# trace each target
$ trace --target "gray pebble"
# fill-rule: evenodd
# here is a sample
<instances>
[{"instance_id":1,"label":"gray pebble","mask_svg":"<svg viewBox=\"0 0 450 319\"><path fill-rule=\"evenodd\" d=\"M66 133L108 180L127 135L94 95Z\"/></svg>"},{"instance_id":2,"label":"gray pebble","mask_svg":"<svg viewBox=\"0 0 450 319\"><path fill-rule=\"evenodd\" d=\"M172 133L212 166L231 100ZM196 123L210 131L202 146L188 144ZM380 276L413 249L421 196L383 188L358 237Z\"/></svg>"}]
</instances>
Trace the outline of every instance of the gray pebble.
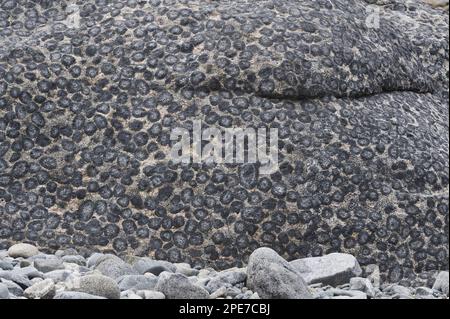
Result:
<instances>
[{"instance_id":1,"label":"gray pebble","mask_svg":"<svg viewBox=\"0 0 450 319\"><path fill-rule=\"evenodd\" d=\"M349 285L351 290L355 290L360 291L366 293L369 298L374 298L376 294L375 289L372 284L370 280L366 278L356 277L350 279L350 285Z\"/></svg>"},{"instance_id":2,"label":"gray pebble","mask_svg":"<svg viewBox=\"0 0 450 319\"><path fill-rule=\"evenodd\" d=\"M13 258L19 258L17 257L28 258L34 256L38 254L39 254L39 250L35 246L25 243L20 243L12 246L8 249L8 255Z\"/></svg>"},{"instance_id":3,"label":"gray pebble","mask_svg":"<svg viewBox=\"0 0 450 319\"><path fill-rule=\"evenodd\" d=\"M146 290L141 290L136 292L137 295L144 299L150 299L157 300L166 299L165 295L162 293L158 291Z\"/></svg>"},{"instance_id":4,"label":"gray pebble","mask_svg":"<svg viewBox=\"0 0 450 319\"><path fill-rule=\"evenodd\" d=\"M261 298L266 299L312 299L312 296L305 282L297 270L274 251L268 248L259 248L250 256L247 269L248 287L252 290L258 293Z\"/></svg>"},{"instance_id":5,"label":"gray pebble","mask_svg":"<svg viewBox=\"0 0 450 319\"><path fill-rule=\"evenodd\" d=\"M151 273L157 276L161 274L163 272L176 272L177 269L175 265L166 261L153 260L149 258L140 258L133 264L133 268L140 274Z\"/></svg>"},{"instance_id":6,"label":"gray pebble","mask_svg":"<svg viewBox=\"0 0 450 319\"><path fill-rule=\"evenodd\" d=\"M208 299L210 295L207 290L201 287L190 282L188 278L184 275L175 273L164 272L160 274L155 290L161 292L165 295L167 299Z\"/></svg>"},{"instance_id":7,"label":"gray pebble","mask_svg":"<svg viewBox=\"0 0 450 319\"><path fill-rule=\"evenodd\" d=\"M13 268L13 264L11 262L4 260L0 260L0 270L12 270Z\"/></svg>"},{"instance_id":8,"label":"gray pebble","mask_svg":"<svg viewBox=\"0 0 450 319\"><path fill-rule=\"evenodd\" d=\"M10 297L9 291L7 286L5 284L1 283L0 284L0 299L9 299Z\"/></svg>"},{"instance_id":9,"label":"gray pebble","mask_svg":"<svg viewBox=\"0 0 450 319\"><path fill-rule=\"evenodd\" d=\"M101 275L88 275L81 277L77 282L76 280L74 284L71 288L71 290L85 293L98 296L104 297L108 299L120 299L120 290L116 282L112 279L108 277Z\"/></svg>"}]
</instances>

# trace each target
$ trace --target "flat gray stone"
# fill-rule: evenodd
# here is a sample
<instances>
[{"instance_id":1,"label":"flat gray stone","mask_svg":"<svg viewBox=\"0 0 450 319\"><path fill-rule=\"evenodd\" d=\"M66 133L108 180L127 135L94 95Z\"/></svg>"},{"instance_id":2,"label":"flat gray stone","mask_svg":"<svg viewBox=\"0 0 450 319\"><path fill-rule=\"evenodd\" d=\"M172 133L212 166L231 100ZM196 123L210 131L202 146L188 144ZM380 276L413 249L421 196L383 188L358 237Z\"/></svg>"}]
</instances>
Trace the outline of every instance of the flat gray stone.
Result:
<instances>
[{"instance_id":1,"label":"flat gray stone","mask_svg":"<svg viewBox=\"0 0 450 319\"><path fill-rule=\"evenodd\" d=\"M0 284L0 299L9 299L10 297L9 291L7 286L5 284L1 283Z\"/></svg>"},{"instance_id":2,"label":"flat gray stone","mask_svg":"<svg viewBox=\"0 0 450 319\"><path fill-rule=\"evenodd\" d=\"M439 273L433 286L433 289L437 290L445 294L445 295L449 296L449 272L447 271L443 271Z\"/></svg>"},{"instance_id":3,"label":"flat gray stone","mask_svg":"<svg viewBox=\"0 0 450 319\"><path fill-rule=\"evenodd\" d=\"M247 287L258 294L263 299L312 299L312 296L304 280L299 272L273 250L269 248L259 248L250 256L247 268Z\"/></svg>"},{"instance_id":4,"label":"flat gray stone","mask_svg":"<svg viewBox=\"0 0 450 319\"><path fill-rule=\"evenodd\" d=\"M104 297L98 296L82 292L68 291L60 291L62 292L57 292L54 298L52 299L65 299L70 300L72 299L77 300L96 299L107 299Z\"/></svg>"},{"instance_id":5,"label":"flat gray stone","mask_svg":"<svg viewBox=\"0 0 450 319\"><path fill-rule=\"evenodd\" d=\"M328 293L332 293L334 297L333 296L333 299L337 299L335 297L345 297L342 299L367 299L367 294L363 292L355 290L347 290L341 289L334 288L327 290Z\"/></svg>"},{"instance_id":6,"label":"flat gray stone","mask_svg":"<svg viewBox=\"0 0 450 319\"><path fill-rule=\"evenodd\" d=\"M369 279L374 287L375 288L380 288L381 282L381 276L379 266L375 264L369 264L371 265L367 265L365 269L367 279Z\"/></svg>"},{"instance_id":7,"label":"flat gray stone","mask_svg":"<svg viewBox=\"0 0 450 319\"><path fill-rule=\"evenodd\" d=\"M242 290L236 287L228 287L227 290L226 295L232 297L234 297L242 293Z\"/></svg>"},{"instance_id":8,"label":"flat gray stone","mask_svg":"<svg viewBox=\"0 0 450 319\"><path fill-rule=\"evenodd\" d=\"M350 254L338 253L334 253L320 257L305 258L292 261L290 265L298 271L303 277L307 284L321 283L325 285L330 285L335 287L349 282L351 277L357 277L361 275L362 271L356 258Z\"/></svg>"},{"instance_id":9,"label":"flat gray stone","mask_svg":"<svg viewBox=\"0 0 450 319\"><path fill-rule=\"evenodd\" d=\"M343 295L338 295L340 296L335 296L330 299L346 300L359 299L367 299L365 298L360 298L354 297Z\"/></svg>"},{"instance_id":10,"label":"flat gray stone","mask_svg":"<svg viewBox=\"0 0 450 319\"><path fill-rule=\"evenodd\" d=\"M133 268L140 274L151 273L157 276L163 272L176 272L177 269L176 266L169 262L165 261L155 260L148 258L144 257L139 259L133 264Z\"/></svg>"},{"instance_id":11,"label":"flat gray stone","mask_svg":"<svg viewBox=\"0 0 450 319\"><path fill-rule=\"evenodd\" d=\"M209 299L209 295L208 291L204 288L194 284L185 276L181 274L177 273L164 272L160 274L155 290L160 292L164 294L167 299Z\"/></svg>"},{"instance_id":12,"label":"flat gray stone","mask_svg":"<svg viewBox=\"0 0 450 319\"><path fill-rule=\"evenodd\" d=\"M27 288L24 292L24 296L29 299L52 299L55 295L56 291L55 284L52 279L46 279L44 280L39 282L32 285L31 287Z\"/></svg>"},{"instance_id":13,"label":"flat gray stone","mask_svg":"<svg viewBox=\"0 0 450 319\"><path fill-rule=\"evenodd\" d=\"M80 278L78 284L71 288L72 291L76 291L98 296L104 297L108 299L120 299L120 290L116 282L112 278L101 275L88 275Z\"/></svg>"},{"instance_id":14,"label":"flat gray stone","mask_svg":"<svg viewBox=\"0 0 450 319\"><path fill-rule=\"evenodd\" d=\"M192 268L189 264L185 263L179 263L174 265L176 268L176 272L179 273L180 273L188 277L192 276L196 276L199 274L199 270L195 269Z\"/></svg>"},{"instance_id":15,"label":"flat gray stone","mask_svg":"<svg viewBox=\"0 0 450 319\"><path fill-rule=\"evenodd\" d=\"M78 251L73 248L68 248L70 249L60 250L59 250L55 252L55 256L61 258L67 256L74 256L74 255L78 256Z\"/></svg>"},{"instance_id":16,"label":"flat gray stone","mask_svg":"<svg viewBox=\"0 0 450 319\"><path fill-rule=\"evenodd\" d=\"M128 275L117 278L117 282L121 291L134 290L134 291L141 290L153 290L156 285L158 281L158 277L154 276L145 275Z\"/></svg>"},{"instance_id":17,"label":"flat gray stone","mask_svg":"<svg viewBox=\"0 0 450 319\"><path fill-rule=\"evenodd\" d=\"M23 243L19 243L12 246L8 249L8 255L13 258L17 258L21 257L24 258L28 258L36 255L40 253L39 252L38 248L30 244Z\"/></svg>"},{"instance_id":18,"label":"flat gray stone","mask_svg":"<svg viewBox=\"0 0 450 319\"><path fill-rule=\"evenodd\" d=\"M416 299L432 300L441 299L433 295L416 295L415 298Z\"/></svg>"},{"instance_id":19,"label":"flat gray stone","mask_svg":"<svg viewBox=\"0 0 450 319\"><path fill-rule=\"evenodd\" d=\"M29 278L17 272L13 271L0 271L0 278L1 278L12 281L19 285L21 288L25 289L31 286L33 284L32 283Z\"/></svg>"}]
</instances>

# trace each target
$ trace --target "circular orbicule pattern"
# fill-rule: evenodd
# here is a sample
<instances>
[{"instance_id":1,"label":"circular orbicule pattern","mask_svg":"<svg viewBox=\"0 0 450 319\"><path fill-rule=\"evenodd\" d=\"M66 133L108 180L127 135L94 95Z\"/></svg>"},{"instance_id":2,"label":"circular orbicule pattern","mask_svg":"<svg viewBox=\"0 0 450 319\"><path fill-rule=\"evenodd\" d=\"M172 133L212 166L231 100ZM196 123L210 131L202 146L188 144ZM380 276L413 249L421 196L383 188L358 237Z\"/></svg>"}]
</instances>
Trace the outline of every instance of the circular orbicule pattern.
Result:
<instances>
[{"instance_id":1,"label":"circular orbicule pattern","mask_svg":"<svg viewBox=\"0 0 450 319\"><path fill-rule=\"evenodd\" d=\"M308 0L221 1L179 0L80 1L71 3L79 10L79 24L72 24L78 13L64 1L0 0L0 249L21 241L33 242L47 250L70 247L154 256L158 259L224 268L243 264L258 246L270 246L285 257L291 259L337 251L352 252L362 264L379 263L381 270L392 282L422 271L448 268L448 15L416 1ZM233 165L195 164L174 164L169 161L171 129L179 126L192 130L194 120L201 120L204 127L246 127L279 128L279 170L268 176L258 174L258 164ZM379 8L379 27L369 26L373 7Z\"/></svg>"}]
</instances>

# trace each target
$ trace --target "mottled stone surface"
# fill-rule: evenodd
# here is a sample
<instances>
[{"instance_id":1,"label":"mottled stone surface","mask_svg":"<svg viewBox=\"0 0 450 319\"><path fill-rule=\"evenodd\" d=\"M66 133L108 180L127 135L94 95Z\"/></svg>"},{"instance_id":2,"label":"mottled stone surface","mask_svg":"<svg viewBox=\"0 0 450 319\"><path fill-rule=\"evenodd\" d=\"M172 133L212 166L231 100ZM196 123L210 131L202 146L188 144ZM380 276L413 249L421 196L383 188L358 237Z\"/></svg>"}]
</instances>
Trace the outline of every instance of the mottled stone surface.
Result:
<instances>
[{"instance_id":1,"label":"mottled stone surface","mask_svg":"<svg viewBox=\"0 0 450 319\"><path fill-rule=\"evenodd\" d=\"M302 277L308 284L321 283L334 286L341 285L348 282L353 277L361 275L362 271L359 264L354 256L347 254L337 253L333 253L325 256L305 258L292 261L290 264Z\"/></svg>"},{"instance_id":2,"label":"mottled stone surface","mask_svg":"<svg viewBox=\"0 0 450 319\"><path fill-rule=\"evenodd\" d=\"M88 275L80 278L70 289L74 291L102 297L110 299L120 299L120 290L115 280L109 277L101 275Z\"/></svg>"},{"instance_id":3,"label":"mottled stone surface","mask_svg":"<svg viewBox=\"0 0 450 319\"><path fill-rule=\"evenodd\" d=\"M0 1L0 250L19 242L31 242L46 252L68 247L154 257L176 263L185 262L202 267L209 265L221 269L244 265L255 248L267 245L289 260L341 251L355 254L361 265L378 264L384 277L394 282L426 270L448 269L448 14L417 1L308 0L218 1L195 0L105 1L79 1L80 25L65 1ZM259 165L173 165L168 161L170 131L175 127L192 128L192 121L201 119L205 126L279 128L280 170L269 176L253 175ZM374 7L379 9L378 27L368 25Z\"/></svg>"},{"instance_id":4,"label":"mottled stone surface","mask_svg":"<svg viewBox=\"0 0 450 319\"><path fill-rule=\"evenodd\" d=\"M61 291L63 292L59 292L55 295L54 299L66 299L70 300L75 299L75 300L94 299L106 299L106 298L98 296L92 295L85 293L81 292Z\"/></svg>"},{"instance_id":5,"label":"mottled stone surface","mask_svg":"<svg viewBox=\"0 0 450 319\"><path fill-rule=\"evenodd\" d=\"M375 264L365 268L364 273L373 277L352 277L339 275L340 281L331 284L329 277L310 285L306 281L308 275L298 271L287 261L270 248L259 248L251 256L246 268L232 268L222 271L217 271L210 268L195 269L183 263L183 274L178 272L180 264L163 263L167 269L176 269L177 273L165 271L157 275L147 272L143 275L127 275L116 278L117 271L110 271L100 275L98 268L93 262L88 266L81 266L71 263L63 263L64 270L57 270L43 274L32 266L21 268L21 262L30 261L35 257L25 259L19 258L2 257L4 251L0 251L0 260L9 260L14 265L12 269L0 272L0 298L19 299L117 299L219 299L236 300L281 298L316 299L448 299L448 272L431 271L428 275L421 273L419 278L411 280L405 278L396 283L380 282L374 286ZM117 261L118 257L107 255L95 255L87 256L89 260ZM62 256L61 251L57 255L39 255L39 259L53 260ZM137 256L127 256L127 261L121 261L131 267L130 260ZM71 256L79 256L75 250L69 249Z\"/></svg>"},{"instance_id":6,"label":"mottled stone surface","mask_svg":"<svg viewBox=\"0 0 450 319\"><path fill-rule=\"evenodd\" d=\"M449 294L449 273L448 271L444 271L439 273L433 286L433 289L438 290L444 293L448 298Z\"/></svg>"},{"instance_id":7,"label":"mottled stone surface","mask_svg":"<svg viewBox=\"0 0 450 319\"><path fill-rule=\"evenodd\" d=\"M34 256L38 254L39 250L34 246L29 244L23 243L17 243L19 244L12 245L8 250L8 254L10 257L15 258L19 257L26 258Z\"/></svg>"}]
</instances>

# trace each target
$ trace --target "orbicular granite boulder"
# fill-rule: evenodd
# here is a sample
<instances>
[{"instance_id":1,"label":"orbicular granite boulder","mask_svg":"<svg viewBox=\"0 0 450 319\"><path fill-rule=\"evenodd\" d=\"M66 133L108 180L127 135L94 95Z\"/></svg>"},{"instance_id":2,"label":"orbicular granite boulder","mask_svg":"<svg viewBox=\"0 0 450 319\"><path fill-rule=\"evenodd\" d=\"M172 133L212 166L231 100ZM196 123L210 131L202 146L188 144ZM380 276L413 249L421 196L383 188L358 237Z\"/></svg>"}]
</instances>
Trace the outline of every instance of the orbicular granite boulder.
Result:
<instances>
[{"instance_id":1,"label":"orbicular granite boulder","mask_svg":"<svg viewBox=\"0 0 450 319\"><path fill-rule=\"evenodd\" d=\"M339 252L354 254L361 265L378 264L383 277L395 282L425 270L448 270L448 186L449 182L448 111L448 13L418 1L309 0L213 1L201 0L53 1L0 0L0 250L19 242L33 243L44 253L72 247L82 251L101 251L124 255L148 256L173 262L224 269L246 264L252 251L266 245L288 260ZM259 171L267 162L215 164L171 161L171 134L177 127L192 131L199 120L205 128L229 128L278 129L277 167L267 175Z\"/></svg>"}]
</instances>

